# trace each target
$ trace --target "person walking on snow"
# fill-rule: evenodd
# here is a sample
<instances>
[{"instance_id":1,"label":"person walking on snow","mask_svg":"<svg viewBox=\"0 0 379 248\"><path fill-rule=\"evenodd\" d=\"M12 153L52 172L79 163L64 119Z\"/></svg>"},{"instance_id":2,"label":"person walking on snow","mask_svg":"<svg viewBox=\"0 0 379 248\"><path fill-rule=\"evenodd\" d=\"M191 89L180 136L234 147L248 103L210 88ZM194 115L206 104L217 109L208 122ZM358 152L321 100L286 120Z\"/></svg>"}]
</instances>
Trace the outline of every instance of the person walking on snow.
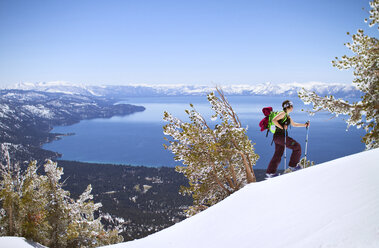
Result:
<instances>
[{"instance_id":1,"label":"person walking on snow","mask_svg":"<svg viewBox=\"0 0 379 248\"><path fill-rule=\"evenodd\" d=\"M288 133L287 129L289 125L296 127L309 127L309 122L302 124L294 122L289 115L293 110L293 102L287 100L282 103L283 111L274 117L272 121L276 127L275 132L273 136L273 141L275 144L275 152L270 162L266 171L266 176L269 178L274 177L280 175L276 172L286 145L287 148L292 149L291 157L289 163L289 167L293 172L302 168L299 163L301 154L301 147L299 143L295 140L290 137L288 137ZM286 142L284 141L286 137Z\"/></svg>"}]
</instances>

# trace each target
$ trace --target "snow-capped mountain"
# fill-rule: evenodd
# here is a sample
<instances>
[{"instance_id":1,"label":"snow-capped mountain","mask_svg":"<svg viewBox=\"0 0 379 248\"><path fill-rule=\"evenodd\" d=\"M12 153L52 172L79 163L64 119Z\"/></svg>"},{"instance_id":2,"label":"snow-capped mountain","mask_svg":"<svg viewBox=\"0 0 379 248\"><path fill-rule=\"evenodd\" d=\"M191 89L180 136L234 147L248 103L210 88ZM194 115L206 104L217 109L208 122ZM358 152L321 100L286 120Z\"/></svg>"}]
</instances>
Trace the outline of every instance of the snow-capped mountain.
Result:
<instances>
[{"instance_id":1,"label":"snow-capped mountain","mask_svg":"<svg viewBox=\"0 0 379 248\"><path fill-rule=\"evenodd\" d=\"M13 86L8 87L7 89L29 90L41 91L45 92L56 93L73 94L88 95L93 95L97 96L95 92L91 92L90 88L83 84L73 84L68 82L60 81L54 81L52 82L35 82L37 83L26 82L18 83Z\"/></svg>"},{"instance_id":2,"label":"snow-capped mountain","mask_svg":"<svg viewBox=\"0 0 379 248\"><path fill-rule=\"evenodd\" d=\"M111 248L137 248L154 247L158 248L231 247L247 248L254 247L286 247L295 248L338 247L342 248L365 247L379 247L379 181L377 177L379 170L377 162L379 155L379 148L352 155L268 180L257 183L250 184L217 204L198 214L175 225L142 239L110 246L105 246Z\"/></svg>"},{"instance_id":3,"label":"snow-capped mountain","mask_svg":"<svg viewBox=\"0 0 379 248\"><path fill-rule=\"evenodd\" d=\"M216 85L200 85L170 84L142 84L116 85L92 86L80 84L75 84L64 82L41 82L37 83L20 83L9 88L24 90L31 90L47 92L85 95L88 96L99 96L113 98L136 97L159 96L171 96L204 95L215 90ZM357 97L361 95L359 91L352 85L337 83L326 83L320 82L298 83L274 84L269 82L264 84L240 85L219 85L227 95L275 95L296 96L298 91L303 88L317 93L321 95L333 95L339 97Z\"/></svg>"}]
</instances>

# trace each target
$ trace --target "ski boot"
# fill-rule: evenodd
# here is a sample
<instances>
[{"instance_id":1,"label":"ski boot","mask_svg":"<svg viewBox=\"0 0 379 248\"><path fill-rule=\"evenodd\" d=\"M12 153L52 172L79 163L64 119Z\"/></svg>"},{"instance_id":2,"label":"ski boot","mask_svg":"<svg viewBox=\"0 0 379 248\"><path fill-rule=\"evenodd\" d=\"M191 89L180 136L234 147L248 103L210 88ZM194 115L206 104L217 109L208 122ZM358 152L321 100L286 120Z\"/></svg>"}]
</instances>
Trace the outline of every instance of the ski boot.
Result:
<instances>
[{"instance_id":1,"label":"ski boot","mask_svg":"<svg viewBox=\"0 0 379 248\"><path fill-rule=\"evenodd\" d=\"M266 179L265 177L266 180L271 178L276 177L280 175L279 173L266 173Z\"/></svg>"},{"instance_id":2,"label":"ski boot","mask_svg":"<svg viewBox=\"0 0 379 248\"><path fill-rule=\"evenodd\" d=\"M289 167L292 172L302 169L304 168L298 163L296 167Z\"/></svg>"}]
</instances>

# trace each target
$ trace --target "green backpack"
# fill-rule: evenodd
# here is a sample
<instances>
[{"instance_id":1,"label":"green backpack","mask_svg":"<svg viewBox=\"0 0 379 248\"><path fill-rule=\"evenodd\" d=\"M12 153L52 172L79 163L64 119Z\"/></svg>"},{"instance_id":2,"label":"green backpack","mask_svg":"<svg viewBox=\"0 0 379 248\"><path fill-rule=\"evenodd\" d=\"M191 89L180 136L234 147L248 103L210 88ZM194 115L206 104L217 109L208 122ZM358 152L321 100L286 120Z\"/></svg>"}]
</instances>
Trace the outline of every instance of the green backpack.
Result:
<instances>
[{"instance_id":1,"label":"green backpack","mask_svg":"<svg viewBox=\"0 0 379 248\"><path fill-rule=\"evenodd\" d=\"M274 123L272 121L275 117L283 111L274 111L273 112L272 107L265 107L267 108L263 108L262 110L263 114L264 112L265 118L263 118L259 124L260 128L261 126L261 131L263 131L267 129L267 133L266 136L267 136L269 131L271 131L273 133L275 133L276 129L276 127ZM284 122L287 120L287 114L285 114L285 118L281 121Z\"/></svg>"},{"instance_id":2,"label":"green backpack","mask_svg":"<svg viewBox=\"0 0 379 248\"><path fill-rule=\"evenodd\" d=\"M283 111L272 111L269 116L268 129L273 133L275 133L276 129L276 127L274 123L272 121L276 116L282 112L285 112ZM287 119L287 114L285 114L284 118L282 120L283 124Z\"/></svg>"}]
</instances>

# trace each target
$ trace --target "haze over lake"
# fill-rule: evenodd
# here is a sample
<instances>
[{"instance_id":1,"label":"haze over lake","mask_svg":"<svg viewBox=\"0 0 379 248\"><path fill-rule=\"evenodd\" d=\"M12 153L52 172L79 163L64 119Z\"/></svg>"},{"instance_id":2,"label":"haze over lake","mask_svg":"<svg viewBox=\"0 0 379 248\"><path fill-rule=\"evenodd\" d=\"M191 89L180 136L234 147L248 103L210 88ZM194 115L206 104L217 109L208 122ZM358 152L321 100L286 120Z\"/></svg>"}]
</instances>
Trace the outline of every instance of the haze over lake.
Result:
<instances>
[{"instance_id":1,"label":"haze over lake","mask_svg":"<svg viewBox=\"0 0 379 248\"><path fill-rule=\"evenodd\" d=\"M164 110L183 120L187 120L184 110L190 108L189 103L193 103L198 111L204 115L211 126L213 122L210 119L212 112L205 96L176 96L172 97L129 98L122 102L131 104L145 106L145 111L122 117L113 117L109 119L100 119L86 120L72 126L56 127L51 132L62 133L76 133L72 136L65 136L60 140L45 144L42 148L63 153L62 159L89 162L108 163L134 165L140 165L154 167L179 165L180 163L174 161L172 153L163 147L164 141L163 127L166 123L162 119ZM319 113L315 116L310 116L300 109L310 109L312 105L305 105L297 98L290 98L294 103L294 112L290 115L296 122L303 123L310 119L311 123L309 133L308 158L316 163L320 163L351 154L364 150L364 145L360 140L365 131L352 127L346 132L346 124L341 117L333 119L329 113ZM255 144L256 151L260 156L256 168L265 169L274 152L274 145L271 146L272 133L266 139L266 132L261 132L258 125L259 121L264 117L261 111L263 107L271 106L276 110L281 110L281 102L287 99L282 97L244 96L229 96L228 99L239 116L244 127L248 126L248 135ZM289 135L299 142L302 146L304 156L306 128L289 128ZM283 160L278 168L283 169Z\"/></svg>"}]
</instances>

